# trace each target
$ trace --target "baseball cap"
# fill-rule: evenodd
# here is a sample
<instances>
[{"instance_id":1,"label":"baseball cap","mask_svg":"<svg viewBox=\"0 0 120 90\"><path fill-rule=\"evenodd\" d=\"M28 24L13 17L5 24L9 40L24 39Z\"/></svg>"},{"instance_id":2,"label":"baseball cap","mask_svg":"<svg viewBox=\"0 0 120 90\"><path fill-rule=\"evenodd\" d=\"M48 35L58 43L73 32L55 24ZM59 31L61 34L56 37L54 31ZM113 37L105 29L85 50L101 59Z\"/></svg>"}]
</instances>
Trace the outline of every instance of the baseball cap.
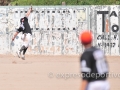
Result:
<instances>
[{"instance_id":1,"label":"baseball cap","mask_svg":"<svg viewBox=\"0 0 120 90\"><path fill-rule=\"evenodd\" d=\"M85 30L83 31L82 31L79 37L80 40L83 45L86 45L91 43L92 41L92 32L88 31L90 30Z\"/></svg>"}]
</instances>

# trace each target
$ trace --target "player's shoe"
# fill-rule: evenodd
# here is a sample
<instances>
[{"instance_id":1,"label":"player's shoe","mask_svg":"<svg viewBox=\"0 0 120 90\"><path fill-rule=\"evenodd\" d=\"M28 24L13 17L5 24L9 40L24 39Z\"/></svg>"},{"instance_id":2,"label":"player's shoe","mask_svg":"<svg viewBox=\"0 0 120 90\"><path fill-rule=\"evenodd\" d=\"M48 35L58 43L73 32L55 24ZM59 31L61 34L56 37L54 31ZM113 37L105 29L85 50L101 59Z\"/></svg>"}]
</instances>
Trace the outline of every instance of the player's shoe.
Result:
<instances>
[{"instance_id":1,"label":"player's shoe","mask_svg":"<svg viewBox=\"0 0 120 90\"><path fill-rule=\"evenodd\" d=\"M21 56L21 54L19 50L18 52L16 52L18 57L20 58Z\"/></svg>"},{"instance_id":2,"label":"player's shoe","mask_svg":"<svg viewBox=\"0 0 120 90\"><path fill-rule=\"evenodd\" d=\"M22 55L21 59L22 58L24 61L25 59L25 55Z\"/></svg>"}]
</instances>

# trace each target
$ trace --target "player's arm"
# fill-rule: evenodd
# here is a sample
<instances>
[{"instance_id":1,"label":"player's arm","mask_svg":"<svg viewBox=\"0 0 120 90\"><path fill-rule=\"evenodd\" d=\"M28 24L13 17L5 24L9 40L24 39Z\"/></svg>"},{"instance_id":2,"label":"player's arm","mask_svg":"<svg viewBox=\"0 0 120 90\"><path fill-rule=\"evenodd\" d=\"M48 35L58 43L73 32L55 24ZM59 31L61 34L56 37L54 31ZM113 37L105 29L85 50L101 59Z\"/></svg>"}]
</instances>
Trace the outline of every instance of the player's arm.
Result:
<instances>
[{"instance_id":1,"label":"player's arm","mask_svg":"<svg viewBox=\"0 0 120 90\"><path fill-rule=\"evenodd\" d=\"M18 34L22 31L23 31L23 28L20 26L16 31L12 39L13 42L14 40Z\"/></svg>"},{"instance_id":2,"label":"player's arm","mask_svg":"<svg viewBox=\"0 0 120 90\"><path fill-rule=\"evenodd\" d=\"M27 11L26 16L27 17L28 17L32 11L32 7Z\"/></svg>"},{"instance_id":3,"label":"player's arm","mask_svg":"<svg viewBox=\"0 0 120 90\"><path fill-rule=\"evenodd\" d=\"M15 32L14 37L13 35L12 41L14 41L14 40L18 34L20 32Z\"/></svg>"},{"instance_id":4,"label":"player's arm","mask_svg":"<svg viewBox=\"0 0 120 90\"><path fill-rule=\"evenodd\" d=\"M81 64L80 62L81 66L80 64L81 68L81 72L83 77L82 78L81 86L80 90L86 90L90 76L89 73L90 75L91 69L91 62L89 52L88 54L87 52L83 54L81 58Z\"/></svg>"},{"instance_id":5,"label":"player's arm","mask_svg":"<svg viewBox=\"0 0 120 90\"><path fill-rule=\"evenodd\" d=\"M82 80L81 85L81 86L80 90L86 90L86 89L88 82L87 80Z\"/></svg>"}]
</instances>

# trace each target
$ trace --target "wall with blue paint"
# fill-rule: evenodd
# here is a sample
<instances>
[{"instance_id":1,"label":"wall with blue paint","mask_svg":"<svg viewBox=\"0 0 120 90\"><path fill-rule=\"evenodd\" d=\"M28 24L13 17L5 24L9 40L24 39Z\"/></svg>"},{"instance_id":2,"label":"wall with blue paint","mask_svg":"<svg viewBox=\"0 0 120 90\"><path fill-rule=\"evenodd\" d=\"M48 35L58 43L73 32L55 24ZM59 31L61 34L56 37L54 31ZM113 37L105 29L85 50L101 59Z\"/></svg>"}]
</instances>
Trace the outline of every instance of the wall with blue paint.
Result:
<instances>
[{"instance_id":1,"label":"wall with blue paint","mask_svg":"<svg viewBox=\"0 0 120 90\"><path fill-rule=\"evenodd\" d=\"M51 7L43 6L33 6L33 10L34 10L29 17L29 22L33 33L32 38L32 40L29 49L28 48L27 54L32 54L53 55L61 55L61 54L65 55L69 55L69 54L73 55L77 55L83 52L84 48L82 46L79 42L78 38L79 34L82 30L90 30L94 33L93 38L94 36L94 40L93 45L94 45L104 50L107 55L118 55L120 54L119 41L119 29L116 33L112 31L112 25L116 25L120 26L119 19L120 21L119 14L119 8L120 6L49 6ZM20 18L24 17L26 12L29 8L28 6L22 7L16 7L11 6L7 7L0 7L0 54L10 53L14 54L20 47L22 44L21 38L21 34L18 35L13 43L11 43L11 39L16 30L19 26L20 22L19 23ZM104 16L105 18L104 19L105 23L104 32L102 31L103 27L102 22L103 17L101 16L104 14L98 14L98 11L109 11L109 14L105 14ZM114 12L110 18L110 16L113 10L115 13ZM113 14L117 13L117 17ZM109 38L107 41L105 38ZM114 27L115 29L116 31L116 27ZM104 35L105 39L103 36Z\"/></svg>"}]
</instances>

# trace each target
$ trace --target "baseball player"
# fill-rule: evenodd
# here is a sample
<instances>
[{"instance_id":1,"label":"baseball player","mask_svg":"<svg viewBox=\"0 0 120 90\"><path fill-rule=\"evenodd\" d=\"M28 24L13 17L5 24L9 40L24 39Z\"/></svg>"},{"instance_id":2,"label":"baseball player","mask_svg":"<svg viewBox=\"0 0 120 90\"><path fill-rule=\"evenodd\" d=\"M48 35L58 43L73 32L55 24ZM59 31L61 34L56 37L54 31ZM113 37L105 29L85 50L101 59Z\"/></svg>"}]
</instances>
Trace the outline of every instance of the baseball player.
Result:
<instances>
[{"instance_id":1,"label":"baseball player","mask_svg":"<svg viewBox=\"0 0 120 90\"><path fill-rule=\"evenodd\" d=\"M80 40L82 44L85 48L85 50L81 56L80 58L80 62L82 77L81 87L80 90L110 90L109 84L107 80L108 74L108 64L107 62L103 51L93 46L92 45L92 33L88 31L85 31L81 33L79 39L80 37Z\"/></svg>"},{"instance_id":2,"label":"baseball player","mask_svg":"<svg viewBox=\"0 0 120 90\"><path fill-rule=\"evenodd\" d=\"M30 26L28 22L28 17L32 11L32 6L27 12L25 17L21 18L20 20L21 26L20 24L19 30L18 28L12 39L13 42L15 38L21 31L23 34L22 36L23 44L21 48L17 53L18 57L20 58L20 56L24 61L25 59L25 54L28 48L29 44L31 40L32 32ZM22 52L24 53L21 53ZM22 55L23 56L21 56L21 55Z\"/></svg>"}]
</instances>

